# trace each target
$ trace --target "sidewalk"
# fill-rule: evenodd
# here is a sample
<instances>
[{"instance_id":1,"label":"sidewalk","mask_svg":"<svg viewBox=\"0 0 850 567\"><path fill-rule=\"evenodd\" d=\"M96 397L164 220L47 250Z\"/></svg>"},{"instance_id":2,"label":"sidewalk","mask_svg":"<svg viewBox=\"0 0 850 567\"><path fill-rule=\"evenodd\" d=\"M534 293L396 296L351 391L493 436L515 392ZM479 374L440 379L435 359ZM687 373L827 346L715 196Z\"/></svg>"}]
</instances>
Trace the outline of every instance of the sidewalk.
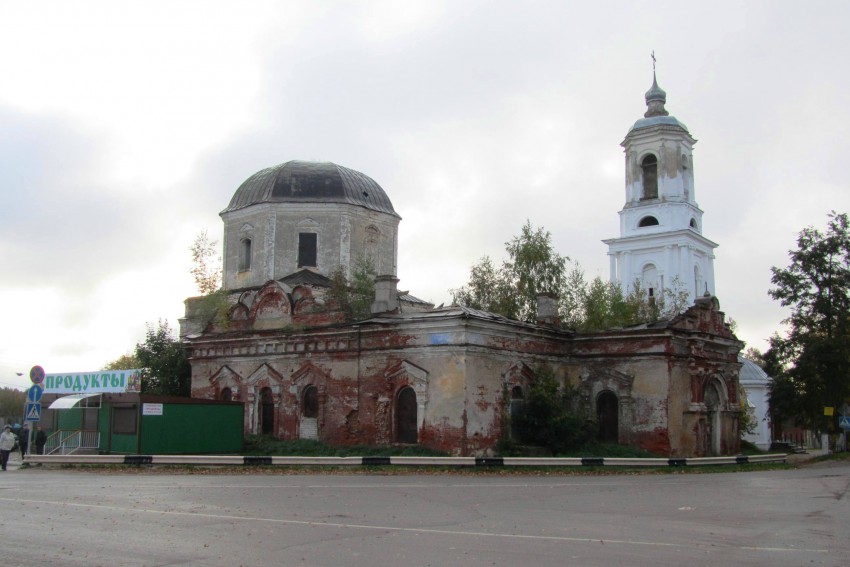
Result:
<instances>
[{"instance_id":1,"label":"sidewalk","mask_svg":"<svg viewBox=\"0 0 850 567\"><path fill-rule=\"evenodd\" d=\"M9 460L7 464L7 472L17 470L23 465L20 452L18 451L13 451L10 455Z\"/></svg>"},{"instance_id":2,"label":"sidewalk","mask_svg":"<svg viewBox=\"0 0 850 567\"><path fill-rule=\"evenodd\" d=\"M794 453L788 454L787 459L788 464L799 464L807 462L812 460L823 455L819 449L813 449L809 452L803 453Z\"/></svg>"}]
</instances>

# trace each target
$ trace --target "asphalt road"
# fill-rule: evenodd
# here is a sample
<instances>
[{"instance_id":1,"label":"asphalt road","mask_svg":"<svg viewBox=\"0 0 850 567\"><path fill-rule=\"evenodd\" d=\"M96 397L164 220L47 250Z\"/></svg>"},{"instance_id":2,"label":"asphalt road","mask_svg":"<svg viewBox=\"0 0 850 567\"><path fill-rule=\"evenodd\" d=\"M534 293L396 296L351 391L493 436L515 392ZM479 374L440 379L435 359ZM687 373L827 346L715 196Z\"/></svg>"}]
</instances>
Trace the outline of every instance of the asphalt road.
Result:
<instances>
[{"instance_id":1,"label":"asphalt road","mask_svg":"<svg viewBox=\"0 0 850 567\"><path fill-rule=\"evenodd\" d=\"M383 567L395 566L696 565L845 565L850 555L850 461L809 465L797 470L690 474L501 476L497 475L255 474L182 474L39 468L0 472L0 563L3 567L51 565L78 566L358 566Z\"/></svg>"}]
</instances>

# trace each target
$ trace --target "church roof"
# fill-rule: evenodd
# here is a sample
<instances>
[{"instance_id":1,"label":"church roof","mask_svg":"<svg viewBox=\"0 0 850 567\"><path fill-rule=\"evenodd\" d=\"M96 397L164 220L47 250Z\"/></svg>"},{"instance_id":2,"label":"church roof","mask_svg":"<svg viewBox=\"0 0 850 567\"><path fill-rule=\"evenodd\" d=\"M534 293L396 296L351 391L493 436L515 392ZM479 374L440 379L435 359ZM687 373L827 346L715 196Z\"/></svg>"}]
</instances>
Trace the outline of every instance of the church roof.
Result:
<instances>
[{"instance_id":1,"label":"church roof","mask_svg":"<svg viewBox=\"0 0 850 567\"><path fill-rule=\"evenodd\" d=\"M330 287L331 283L330 278L307 269L303 269L299 271L284 277L278 280L292 287L299 285L309 285L315 287Z\"/></svg>"},{"instance_id":2,"label":"church roof","mask_svg":"<svg viewBox=\"0 0 850 567\"><path fill-rule=\"evenodd\" d=\"M653 81L652 85L645 95L647 110L643 118L636 121L629 133L636 130L653 126L665 125L678 127L688 133L687 127L677 119L669 114L665 107L666 101L666 92L658 86L656 76L653 70Z\"/></svg>"},{"instance_id":3,"label":"church roof","mask_svg":"<svg viewBox=\"0 0 850 567\"><path fill-rule=\"evenodd\" d=\"M257 172L242 183L233 196L228 206L221 214L263 203L340 203L362 206L367 209L399 216L395 211L390 200L384 191L374 180L362 173L330 162L289 161Z\"/></svg>"},{"instance_id":4,"label":"church roof","mask_svg":"<svg viewBox=\"0 0 850 567\"><path fill-rule=\"evenodd\" d=\"M742 364L739 374L739 382L743 385L766 385L770 383L771 379L757 363L738 355L738 362Z\"/></svg>"}]
</instances>

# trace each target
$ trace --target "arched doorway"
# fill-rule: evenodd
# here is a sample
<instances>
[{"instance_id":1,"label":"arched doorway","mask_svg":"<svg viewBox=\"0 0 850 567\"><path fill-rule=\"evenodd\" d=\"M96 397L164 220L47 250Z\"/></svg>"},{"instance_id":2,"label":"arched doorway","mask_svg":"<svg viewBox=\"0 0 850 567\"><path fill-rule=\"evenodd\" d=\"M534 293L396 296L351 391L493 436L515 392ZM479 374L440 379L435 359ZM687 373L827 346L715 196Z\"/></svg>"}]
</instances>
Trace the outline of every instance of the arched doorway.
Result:
<instances>
[{"instance_id":1,"label":"arched doorway","mask_svg":"<svg viewBox=\"0 0 850 567\"><path fill-rule=\"evenodd\" d=\"M704 402L707 414L706 423L706 430L707 452L709 455L716 456L720 455L721 451L720 436L720 423L721 395L715 382L711 382L706 386L704 396Z\"/></svg>"},{"instance_id":2,"label":"arched doorway","mask_svg":"<svg viewBox=\"0 0 850 567\"><path fill-rule=\"evenodd\" d=\"M521 387L517 385L513 387L511 391L510 410L510 439L518 442L521 441L521 436L518 424L519 417L522 412L524 404L524 395Z\"/></svg>"},{"instance_id":3,"label":"arched doorway","mask_svg":"<svg viewBox=\"0 0 850 567\"><path fill-rule=\"evenodd\" d=\"M619 406L617 396L612 392L607 390L600 393L597 399L596 406L597 420L599 427L598 437L600 442L607 443L618 443L619 421L618 423L619 411Z\"/></svg>"},{"instance_id":4,"label":"arched doorway","mask_svg":"<svg viewBox=\"0 0 850 567\"><path fill-rule=\"evenodd\" d=\"M302 396L302 414L300 422L300 429L299 436L303 439L318 439L318 417L319 409L318 390L315 385L310 385L306 387Z\"/></svg>"},{"instance_id":5,"label":"arched doorway","mask_svg":"<svg viewBox=\"0 0 850 567\"><path fill-rule=\"evenodd\" d=\"M220 399L223 401L232 401L232 391L228 386L221 391L220 395Z\"/></svg>"},{"instance_id":6,"label":"arched doorway","mask_svg":"<svg viewBox=\"0 0 850 567\"><path fill-rule=\"evenodd\" d=\"M274 431L274 402L271 389L267 387L260 390L259 402L260 408L259 415L260 419L259 428L260 433L265 434L272 434Z\"/></svg>"},{"instance_id":7,"label":"arched doorway","mask_svg":"<svg viewBox=\"0 0 850 567\"><path fill-rule=\"evenodd\" d=\"M415 391L408 386L401 389L398 393L396 401L396 442L406 444L416 444L418 440L417 413L417 403Z\"/></svg>"}]
</instances>

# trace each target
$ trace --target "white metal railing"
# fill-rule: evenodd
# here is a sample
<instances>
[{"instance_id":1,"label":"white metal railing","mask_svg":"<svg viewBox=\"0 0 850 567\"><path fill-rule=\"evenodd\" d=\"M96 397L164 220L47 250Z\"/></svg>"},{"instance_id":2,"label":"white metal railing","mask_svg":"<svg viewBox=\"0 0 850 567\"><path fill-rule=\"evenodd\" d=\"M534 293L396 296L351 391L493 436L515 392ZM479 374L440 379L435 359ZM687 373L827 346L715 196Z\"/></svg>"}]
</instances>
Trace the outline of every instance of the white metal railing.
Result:
<instances>
[{"instance_id":1,"label":"white metal railing","mask_svg":"<svg viewBox=\"0 0 850 567\"><path fill-rule=\"evenodd\" d=\"M44 454L50 455L55 454L64 455L73 454L81 450L95 450L99 449L99 441L100 433L96 430L58 430L49 436L45 445Z\"/></svg>"}]
</instances>

